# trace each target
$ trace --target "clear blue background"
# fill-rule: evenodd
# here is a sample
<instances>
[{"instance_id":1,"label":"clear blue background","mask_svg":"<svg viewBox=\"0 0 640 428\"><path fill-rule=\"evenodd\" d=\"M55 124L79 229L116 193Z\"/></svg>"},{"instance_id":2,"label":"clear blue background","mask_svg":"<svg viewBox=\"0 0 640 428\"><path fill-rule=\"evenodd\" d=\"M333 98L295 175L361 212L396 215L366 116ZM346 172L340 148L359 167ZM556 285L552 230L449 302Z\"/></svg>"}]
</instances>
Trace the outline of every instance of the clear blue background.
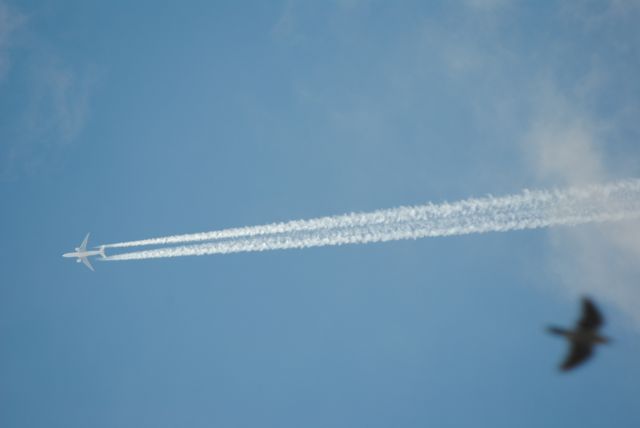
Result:
<instances>
[{"instance_id":1,"label":"clear blue background","mask_svg":"<svg viewBox=\"0 0 640 428\"><path fill-rule=\"evenodd\" d=\"M1 201L0 360L0 427L414 427L418 426L555 427L640 427L640 366L639 307L618 304L624 298L596 288L581 289L581 262L553 231L540 230L337 247L131 262L95 263L96 274L62 257L92 231L91 245L151 237L494 194L515 193L526 187L561 186L596 179L638 176L640 36L638 2L592 1L576 6L565 2L473 1L464 2L300 1L246 2L76 1L23 0L0 4L0 192ZM557 372L566 344L542 331L548 323L571 325L578 315L578 295L591 292L607 316L606 332L616 340L573 374ZM585 132L558 172L542 154L560 148L575 129ZM570 163L593 148L599 173L577 171ZM589 236L609 233L594 226L582 226L574 232ZM537 141L545 132L559 141L550 149ZM633 251L625 260L638 265Z\"/></svg>"}]
</instances>

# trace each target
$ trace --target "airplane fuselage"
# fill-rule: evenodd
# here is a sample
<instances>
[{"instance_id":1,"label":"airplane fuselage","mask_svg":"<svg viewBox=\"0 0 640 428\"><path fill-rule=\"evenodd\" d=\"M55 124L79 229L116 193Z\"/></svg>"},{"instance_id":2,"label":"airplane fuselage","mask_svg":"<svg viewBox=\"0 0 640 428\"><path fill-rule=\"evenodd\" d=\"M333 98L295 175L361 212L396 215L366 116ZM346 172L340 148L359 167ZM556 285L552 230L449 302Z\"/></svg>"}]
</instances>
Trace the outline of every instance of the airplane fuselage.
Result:
<instances>
[{"instance_id":1,"label":"airplane fuselage","mask_svg":"<svg viewBox=\"0 0 640 428\"><path fill-rule=\"evenodd\" d=\"M91 250L87 251L79 251L68 253L63 254L62 256L64 257L71 258L76 258L80 259L84 257L88 257L102 255L102 252L99 250Z\"/></svg>"},{"instance_id":2,"label":"airplane fuselage","mask_svg":"<svg viewBox=\"0 0 640 428\"><path fill-rule=\"evenodd\" d=\"M90 270L94 270L88 258L88 257L101 255L102 259L106 258L104 250L105 250L105 246L101 246L96 250L87 250L87 243L89 238L89 234L87 234L81 245L78 247L76 247L74 252L64 253L62 256L66 258L76 258L77 263L83 262Z\"/></svg>"}]
</instances>

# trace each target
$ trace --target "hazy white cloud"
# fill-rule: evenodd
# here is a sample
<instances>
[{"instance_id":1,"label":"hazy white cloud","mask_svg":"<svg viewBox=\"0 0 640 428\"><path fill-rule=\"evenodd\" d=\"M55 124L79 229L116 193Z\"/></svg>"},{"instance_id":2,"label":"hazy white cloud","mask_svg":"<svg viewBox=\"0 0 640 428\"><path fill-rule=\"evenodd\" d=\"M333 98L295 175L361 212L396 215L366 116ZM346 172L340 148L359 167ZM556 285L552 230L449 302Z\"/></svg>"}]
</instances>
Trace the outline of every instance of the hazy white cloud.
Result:
<instances>
[{"instance_id":1,"label":"hazy white cloud","mask_svg":"<svg viewBox=\"0 0 640 428\"><path fill-rule=\"evenodd\" d=\"M635 22L632 15L640 11L640 0L599 0L601 1L581 2L561 2L560 6L560 10L563 15L580 23L586 27L592 29L598 27L614 24L619 24L627 19Z\"/></svg>"},{"instance_id":2,"label":"hazy white cloud","mask_svg":"<svg viewBox=\"0 0 640 428\"><path fill-rule=\"evenodd\" d=\"M599 139L597 121L581 110L564 95L559 92L552 82L536 85L537 92L531 96L533 104L529 119L530 125L523 138L523 146L535 173L540 181L561 184L577 185L603 181L606 177L601 155L596 144Z\"/></svg>"},{"instance_id":3,"label":"hazy white cloud","mask_svg":"<svg viewBox=\"0 0 640 428\"><path fill-rule=\"evenodd\" d=\"M631 221L621 223L570 229L556 229L548 231L552 248L549 258L553 271L558 274L563 284L574 294L589 293L606 299L620 307L640 325L640 287L638 283L640 272L640 221ZM565 109L559 116L544 115L534 120L530 131L524 141L525 150L531 155L533 168L542 180L571 183L602 182L616 175L620 175L620 171L609 172L605 166L604 155L599 147L605 146L593 121Z\"/></svg>"},{"instance_id":4,"label":"hazy white cloud","mask_svg":"<svg viewBox=\"0 0 640 428\"><path fill-rule=\"evenodd\" d=\"M501 0L468 0L463 8L453 7L445 17L424 17L420 26L407 29L392 50L375 50L377 57L367 57L365 77L337 94L328 94L324 80L302 79L298 91L304 102L320 104L331 113L332 125L350 136L350 150L360 141L366 141L366 150L372 150L378 144L394 144L393 156L401 156L404 142L398 140L398 118L412 117L418 109L425 118L418 123L407 121L411 127L429 127L428 104L434 81L438 81L449 101L440 94L438 100L454 103L460 100L473 110L473 117L460 125L478 132L478 139L467 146L471 151L481 144L478 157L491 154L478 162L499 158L504 170L478 177L500 188L499 181L516 182L532 187L579 185L637 176L640 163L624 160L624 152L634 151L628 136L640 137L640 126L637 121L640 101L628 94L638 93L640 84L635 76L638 55L636 23L640 17L640 1L627 2L611 0L571 3L559 2L544 11L553 15L553 25L564 28L562 32L519 33L518 19L530 12L530 5L521 11L524 2ZM550 230L548 262L562 287L558 292L574 298L577 294L588 293L614 304L640 325L640 287L636 283L640 275L640 222L626 222L617 224ZM288 2L280 26L293 29L292 2ZM504 163L520 154L518 167L512 168ZM333 31L355 31L336 26ZM361 158L368 154L364 149L356 154ZM429 183L433 176L422 178ZM477 184L465 182L466 187Z\"/></svg>"},{"instance_id":5,"label":"hazy white cloud","mask_svg":"<svg viewBox=\"0 0 640 428\"><path fill-rule=\"evenodd\" d=\"M601 2L601 8L589 8L584 5L574 7L574 14L568 11L574 4L561 5L557 12L557 18L581 33L576 39L559 39L542 51L520 51L505 38L499 21L492 22L474 37L449 31L431 23L425 37L438 42L428 44L431 58L437 58L450 70L450 79L464 79L469 82L469 102L479 104L475 115L490 128L502 130L519 142L526 166L530 169L531 186L540 187L599 183L619 178L638 176L637 164L611 155L621 143L620 135L640 135L637 114L640 110L640 101L631 97L621 97L614 94L639 90L637 80L629 74L629 62L637 59L618 52L634 52L631 39L619 39L633 29L632 23L640 17L640 1L626 2L612 0ZM629 221L620 223L548 230L550 251L548 255L548 263L562 285L561 293L573 299L578 294L592 294L615 305L640 326L640 222ZM517 2L469 0L466 4L472 8L517 7ZM600 44L590 52L588 58L573 54L580 51L580 36L583 44L595 36ZM521 128L510 126L503 123L517 123Z\"/></svg>"},{"instance_id":6,"label":"hazy white cloud","mask_svg":"<svg viewBox=\"0 0 640 428\"><path fill-rule=\"evenodd\" d=\"M638 171L618 162L613 164L607 153L617 146L612 136L621 134L618 128L638 126L629 123L628 119L611 114L604 117L596 107L600 98L611 98L610 87L602 83L625 78L607 73L607 70L594 68L570 84L560 88L559 79L545 78L532 87L529 126L522 139L522 143L536 177L544 183L581 184L607 181L615 178L637 176ZM640 276L640 221L616 223L572 229L556 229L548 231L551 247L549 263L570 296L577 294L592 294L617 306L640 326L640 287L638 283ZM612 111L637 111L639 105L616 105ZM609 19L616 19L614 14Z\"/></svg>"},{"instance_id":7,"label":"hazy white cloud","mask_svg":"<svg viewBox=\"0 0 640 428\"><path fill-rule=\"evenodd\" d=\"M603 299L621 309L640 328L640 289L638 285L640 250L640 225L637 221L573 229L558 229L550 233L551 252L549 258L553 271L557 274L565 288L565 292L570 296L578 294L590 294Z\"/></svg>"},{"instance_id":8,"label":"hazy white cloud","mask_svg":"<svg viewBox=\"0 0 640 428\"><path fill-rule=\"evenodd\" d=\"M278 18L271 30L271 34L276 37L281 38L285 38L289 37L294 33L295 27L295 23L294 0L286 0L283 5L282 9Z\"/></svg>"},{"instance_id":9,"label":"hazy white cloud","mask_svg":"<svg viewBox=\"0 0 640 428\"><path fill-rule=\"evenodd\" d=\"M490 10L505 6L513 2L513 0L465 0L466 5L473 8L486 10Z\"/></svg>"},{"instance_id":10,"label":"hazy white cloud","mask_svg":"<svg viewBox=\"0 0 640 428\"><path fill-rule=\"evenodd\" d=\"M340 9L345 10L351 10L359 7L368 6L371 2L371 0L334 0L336 4Z\"/></svg>"},{"instance_id":11,"label":"hazy white cloud","mask_svg":"<svg viewBox=\"0 0 640 428\"><path fill-rule=\"evenodd\" d=\"M9 51L12 45L12 37L16 30L20 28L25 23L25 17L17 12L10 9L6 3L0 1L0 80L2 80L6 75L9 69L10 63Z\"/></svg>"},{"instance_id":12,"label":"hazy white cloud","mask_svg":"<svg viewBox=\"0 0 640 428\"><path fill-rule=\"evenodd\" d=\"M20 63L14 66L14 72L5 75L4 85L0 87L0 96L4 93L4 98L0 100L12 114L11 120L5 121L0 128L3 144L0 151L0 179L15 179L25 174L29 175L37 173L59 155L62 148L76 141L86 122L91 90L98 74L90 67L74 65L62 60L58 54L55 47L40 39L36 30L25 24L25 20L20 12L11 10L0 2L0 71L6 71L10 60L6 46L10 46L9 34L21 25L25 35L24 42L15 48L23 58ZM13 95L17 92L22 94L18 97Z\"/></svg>"},{"instance_id":13,"label":"hazy white cloud","mask_svg":"<svg viewBox=\"0 0 640 428\"><path fill-rule=\"evenodd\" d=\"M50 58L42 69L37 72L36 77L37 85L34 89L30 110L27 115L28 127L39 132L46 132L58 136L61 143L66 144L72 142L83 128L88 110L88 102L90 91L95 79L90 71L78 71L54 58Z\"/></svg>"},{"instance_id":14,"label":"hazy white cloud","mask_svg":"<svg viewBox=\"0 0 640 428\"><path fill-rule=\"evenodd\" d=\"M79 71L54 59L49 59L35 70L30 80L31 85L24 108L16 113L16 121L13 127L9 130L10 138L4 151L0 153L2 159L0 178L7 180L14 179L24 175L36 174L47 168L50 162L56 161L64 147L75 142L83 129L88 115L90 94L97 77L95 72L83 70Z\"/></svg>"}]
</instances>

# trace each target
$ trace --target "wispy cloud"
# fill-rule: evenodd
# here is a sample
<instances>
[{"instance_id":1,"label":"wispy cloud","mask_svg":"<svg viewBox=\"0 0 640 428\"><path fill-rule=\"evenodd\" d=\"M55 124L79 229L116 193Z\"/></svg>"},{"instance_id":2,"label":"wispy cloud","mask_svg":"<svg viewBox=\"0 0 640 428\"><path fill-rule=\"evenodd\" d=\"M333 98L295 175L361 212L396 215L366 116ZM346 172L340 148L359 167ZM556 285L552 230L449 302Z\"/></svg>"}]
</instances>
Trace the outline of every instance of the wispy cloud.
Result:
<instances>
[{"instance_id":1,"label":"wispy cloud","mask_svg":"<svg viewBox=\"0 0 640 428\"><path fill-rule=\"evenodd\" d=\"M569 83L561 77L560 68L538 80L531 98L532 102L528 128L521 141L532 167L539 180L546 182L577 184L600 182L614 177L638 175L638 171L624 163L611 158L610 151L614 150L624 129L637 128L623 112L638 111L638 100L618 98L616 104L603 111L601 105L613 97L619 83L629 78L619 71L624 68L617 58L605 58L602 52L593 52L589 69ZM640 221L630 221L612 225L601 225L575 229L553 230L549 232L551 247L549 262L570 294L587 293L596 295L618 306L640 326L640 288L637 280L640 276ZM597 14L601 25L607 19L606 26L614 26L617 20L629 18L612 12L622 6L613 0L604 14ZM610 33L608 43L613 46L617 39ZM638 88L636 83L630 82L625 89ZM593 16L584 18L591 20ZM607 67L599 66L607 63Z\"/></svg>"},{"instance_id":2,"label":"wispy cloud","mask_svg":"<svg viewBox=\"0 0 640 428\"><path fill-rule=\"evenodd\" d=\"M588 293L600 296L619 306L640 325L640 289L636 280L640 277L640 221L631 221L613 225L602 225L569 230L550 230L551 252L549 258L552 268L559 276L563 284L573 293ZM545 112L533 118L531 127L524 141L524 147L531 157L531 165L542 180L557 182L561 181L573 184L599 182L612 176L631 175L634 171L625 172L607 166L605 151L608 144L604 139L603 125L598 125L598 120L572 107L561 94L549 94L549 100L543 102Z\"/></svg>"},{"instance_id":3,"label":"wispy cloud","mask_svg":"<svg viewBox=\"0 0 640 428\"><path fill-rule=\"evenodd\" d=\"M513 0L465 0L466 5L473 8L478 9L489 10L493 10L500 7L503 7L508 4L513 2Z\"/></svg>"},{"instance_id":4,"label":"wispy cloud","mask_svg":"<svg viewBox=\"0 0 640 428\"><path fill-rule=\"evenodd\" d=\"M73 142L84 126L88 109L88 103L91 87L95 80L95 75L92 71L75 69L52 56L45 61L44 67L36 72L35 79L37 85L32 93L30 110L27 116L29 128L43 132L53 133L59 137L60 143L67 144Z\"/></svg>"},{"instance_id":5,"label":"wispy cloud","mask_svg":"<svg viewBox=\"0 0 640 428\"><path fill-rule=\"evenodd\" d=\"M272 35L278 38L285 38L289 37L294 33L295 25L294 0L286 0L283 5L282 9L278 18L271 30Z\"/></svg>"},{"instance_id":6,"label":"wispy cloud","mask_svg":"<svg viewBox=\"0 0 640 428\"><path fill-rule=\"evenodd\" d=\"M480 8L493 19L483 18L482 30L472 37L467 31L452 32L431 22L426 30L427 40L438 40L429 44L430 56L438 58L449 70L451 79L463 79L474 84L467 86L469 102L479 105L474 115L497 136L514 139L521 147L524 165L530 170L529 179L543 186L593 184L623 177L638 176L638 163L627 160L630 150L637 156L637 145L624 144L629 137L640 135L637 119L640 102L627 94L639 92L640 85L635 77L640 56L640 46L633 42L639 35L635 25L640 17L640 2L605 0L598 2L562 4L545 12L566 31L546 41L541 34L539 44L528 40L527 51L517 42L518 32L503 21L514 18L500 14L506 5L515 12L526 5L515 1L469 0L461 17L472 26L479 20L474 13ZM568 229L550 229L547 262L563 287L562 294L572 296L585 293L593 294L617 306L640 326L640 288L637 283L640 273L640 221L625 222ZM582 48L591 44L588 53Z\"/></svg>"},{"instance_id":7,"label":"wispy cloud","mask_svg":"<svg viewBox=\"0 0 640 428\"><path fill-rule=\"evenodd\" d=\"M461 5L451 6L440 16L424 16L416 26L408 26L402 35L392 34L400 43L390 43L390 51L380 44L370 49L377 55L358 58L368 72L357 81L344 81L345 89L332 98L322 77L301 79L304 99L322 105L346 127L354 128L369 150L375 141L393 144L392 157L399 153L405 131L396 127L399 116L411 126L432 127L428 115L464 103L473 113L461 126L477 132L483 140L501 142L483 145L478 156L499 151L522 168L501 164L504 170L479 176L500 188L500 180L539 187L594 184L621 178L638 176L640 163L631 159L639 154L634 138L640 137L640 126L637 121L640 101L632 95L640 92L640 83L635 75L640 64L637 23L640 18L640 1L601 0L593 2L563 3L542 7L526 2L499 0L468 0ZM632 221L609 226L593 226L549 231L549 263L567 294L590 293L614 303L640 324L640 288L636 284L640 271L640 223ZM355 32L357 28L334 26L331 31ZM536 32L540 19L546 19L545 31ZM416 123L406 118L416 118L419 109L421 117ZM342 8L336 7L335 14L346 14ZM287 23L296 17L284 14ZM438 108L429 110L431 99ZM336 34L335 40L343 40L342 34Z\"/></svg>"},{"instance_id":8,"label":"wispy cloud","mask_svg":"<svg viewBox=\"0 0 640 428\"><path fill-rule=\"evenodd\" d=\"M601 139L597 120L581 110L579 106L559 91L553 82L544 81L537 85L538 91L532 98L531 114L529 118L529 129L524 133L523 146L535 173L540 180L557 183L580 184L601 181L607 177L602 162L602 155L597 148L596 142Z\"/></svg>"},{"instance_id":9,"label":"wispy cloud","mask_svg":"<svg viewBox=\"0 0 640 428\"><path fill-rule=\"evenodd\" d=\"M0 1L0 80L1 82L6 75L10 66L10 58L9 51L13 42L12 38L17 29L18 29L25 23L25 17L21 14L13 10L4 2Z\"/></svg>"},{"instance_id":10,"label":"wispy cloud","mask_svg":"<svg viewBox=\"0 0 640 428\"><path fill-rule=\"evenodd\" d=\"M0 94L4 95L0 101L7 110L11 112L11 117L0 124L0 132L4 143L0 150L0 180L10 180L39 173L55 160L65 147L76 141L84 127L89 109L89 99L97 74L94 69L86 65L73 64L62 60L56 47L41 39L36 29L29 25L21 12L11 10L6 4L0 3L0 72L4 70L5 84L0 87ZM11 46L10 36L19 26L25 35L24 41L10 52L7 46ZM12 51L20 55L21 61L9 70Z\"/></svg>"},{"instance_id":11,"label":"wispy cloud","mask_svg":"<svg viewBox=\"0 0 640 428\"><path fill-rule=\"evenodd\" d=\"M455 143L461 152L475 151L475 163L486 163L480 172L469 162L464 166L474 172L460 171L460 185L477 191L509 185L548 187L601 183L627 177L637 177L640 172L638 147L640 102L635 95L640 91L640 83L636 76L640 62L637 23L640 18L640 1L600 0L589 2L558 2L545 6L513 0L470 0L446 7L444 13L420 17L401 34L388 34L392 42L367 47L374 55L346 57L344 72L330 81L312 72L297 79L302 102L322 107L340 135L349 135L351 141L366 141L366 150L357 153L359 160L385 143L394 149L375 151L388 157L402 156L405 135L413 135L396 124L413 128L421 144L435 135L443 142L430 152L451 154ZM548 262L566 294L591 293L618 306L640 324L640 288L635 284L640 276L640 223L630 221L612 225L550 230ZM477 136L477 141L457 144L451 136L430 133L445 110L460 113L460 127ZM330 27L335 41L356 37L368 40L343 8L337 7L331 12L345 17L346 25ZM287 2L280 22L281 28L294 28L296 3ZM352 79L349 69L367 70ZM429 175L422 182L444 182ZM544 31L536 31L544 20ZM339 87L334 93L326 87ZM400 159L406 166L412 160ZM472 187L483 180L481 188Z\"/></svg>"}]
</instances>

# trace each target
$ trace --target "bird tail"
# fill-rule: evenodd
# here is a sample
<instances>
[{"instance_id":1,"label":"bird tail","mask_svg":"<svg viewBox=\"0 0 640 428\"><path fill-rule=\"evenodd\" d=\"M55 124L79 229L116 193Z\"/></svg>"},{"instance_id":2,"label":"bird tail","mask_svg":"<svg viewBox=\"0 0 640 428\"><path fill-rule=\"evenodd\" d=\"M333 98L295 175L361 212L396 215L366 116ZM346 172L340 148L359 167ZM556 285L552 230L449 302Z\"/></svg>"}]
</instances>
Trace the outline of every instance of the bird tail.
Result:
<instances>
[{"instance_id":1,"label":"bird tail","mask_svg":"<svg viewBox=\"0 0 640 428\"><path fill-rule=\"evenodd\" d=\"M547 329L548 332L553 334L565 336L568 331L565 329L558 327L553 326L549 326Z\"/></svg>"}]
</instances>

